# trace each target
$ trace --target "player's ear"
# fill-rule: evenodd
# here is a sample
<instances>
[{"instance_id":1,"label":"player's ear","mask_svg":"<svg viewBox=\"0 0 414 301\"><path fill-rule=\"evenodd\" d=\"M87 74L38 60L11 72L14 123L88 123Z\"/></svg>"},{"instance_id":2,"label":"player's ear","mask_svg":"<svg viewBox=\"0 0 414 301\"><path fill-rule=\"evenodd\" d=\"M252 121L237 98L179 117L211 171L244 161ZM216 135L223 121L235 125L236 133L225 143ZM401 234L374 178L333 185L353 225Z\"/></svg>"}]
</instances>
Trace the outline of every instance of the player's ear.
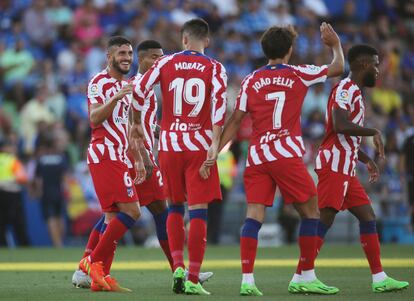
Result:
<instances>
[{"instance_id":1,"label":"player's ear","mask_svg":"<svg viewBox=\"0 0 414 301\"><path fill-rule=\"evenodd\" d=\"M188 35L185 35L185 33L182 37L182 43L183 45L187 45L188 43Z\"/></svg>"},{"instance_id":2,"label":"player's ear","mask_svg":"<svg viewBox=\"0 0 414 301\"><path fill-rule=\"evenodd\" d=\"M207 48L209 45L210 41L211 40L207 37L204 42L204 48Z\"/></svg>"}]
</instances>

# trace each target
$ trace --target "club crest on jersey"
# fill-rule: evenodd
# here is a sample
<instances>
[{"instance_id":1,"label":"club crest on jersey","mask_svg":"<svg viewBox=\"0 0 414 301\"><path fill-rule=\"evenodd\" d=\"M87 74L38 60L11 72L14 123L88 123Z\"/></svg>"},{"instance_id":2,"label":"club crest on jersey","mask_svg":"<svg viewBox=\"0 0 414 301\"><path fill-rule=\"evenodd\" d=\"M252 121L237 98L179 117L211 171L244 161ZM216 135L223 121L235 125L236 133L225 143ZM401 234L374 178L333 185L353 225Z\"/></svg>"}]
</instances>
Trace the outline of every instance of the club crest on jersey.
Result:
<instances>
[{"instance_id":1,"label":"club crest on jersey","mask_svg":"<svg viewBox=\"0 0 414 301\"><path fill-rule=\"evenodd\" d=\"M128 187L126 188L128 197L132 198L134 194L132 187Z\"/></svg>"}]
</instances>

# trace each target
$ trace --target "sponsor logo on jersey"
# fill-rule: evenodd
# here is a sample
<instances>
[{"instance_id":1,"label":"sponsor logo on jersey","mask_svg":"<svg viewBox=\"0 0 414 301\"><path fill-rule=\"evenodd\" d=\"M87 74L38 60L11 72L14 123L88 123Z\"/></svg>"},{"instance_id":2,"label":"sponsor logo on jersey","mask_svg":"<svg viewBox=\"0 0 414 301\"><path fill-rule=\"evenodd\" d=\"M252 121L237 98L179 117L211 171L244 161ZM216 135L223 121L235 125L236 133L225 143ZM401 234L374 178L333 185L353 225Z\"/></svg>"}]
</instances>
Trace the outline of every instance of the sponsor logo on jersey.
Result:
<instances>
[{"instance_id":1,"label":"sponsor logo on jersey","mask_svg":"<svg viewBox=\"0 0 414 301\"><path fill-rule=\"evenodd\" d=\"M190 123L180 122L179 118L178 120L177 118L176 121L172 123L171 122L170 131L195 131L201 129L201 125L199 124Z\"/></svg>"},{"instance_id":2,"label":"sponsor logo on jersey","mask_svg":"<svg viewBox=\"0 0 414 301\"><path fill-rule=\"evenodd\" d=\"M92 84L89 88L89 95L90 97L94 97L98 96L99 92L98 94L98 85L96 84Z\"/></svg>"},{"instance_id":3,"label":"sponsor logo on jersey","mask_svg":"<svg viewBox=\"0 0 414 301\"><path fill-rule=\"evenodd\" d=\"M268 142L279 139L282 137L287 136L289 136L289 131L288 129L284 129L278 132L279 133L274 133L266 132L266 134L260 137L260 144L268 143Z\"/></svg>"}]
</instances>

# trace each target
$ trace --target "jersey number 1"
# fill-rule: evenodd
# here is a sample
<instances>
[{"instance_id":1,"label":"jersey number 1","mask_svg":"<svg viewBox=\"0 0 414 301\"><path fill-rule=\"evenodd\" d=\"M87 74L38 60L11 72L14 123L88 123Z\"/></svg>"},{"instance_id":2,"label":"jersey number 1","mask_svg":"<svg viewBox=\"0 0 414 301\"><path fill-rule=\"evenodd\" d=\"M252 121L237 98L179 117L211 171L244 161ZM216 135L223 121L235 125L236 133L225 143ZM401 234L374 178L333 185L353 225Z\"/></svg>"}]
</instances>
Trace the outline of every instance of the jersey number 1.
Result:
<instances>
[{"instance_id":1,"label":"jersey number 1","mask_svg":"<svg viewBox=\"0 0 414 301\"><path fill-rule=\"evenodd\" d=\"M188 117L196 117L200 112L202 108L204 103L206 90L204 81L199 78L190 78L186 82L184 78L176 78L169 84L169 91L174 90L174 116L181 116L183 107L183 98L186 103L194 106L193 110L189 113Z\"/></svg>"},{"instance_id":2,"label":"jersey number 1","mask_svg":"<svg viewBox=\"0 0 414 301\"><path fill-rule=\"evenodd\" d=\"M282 126L281 118L282 116L282 112L285 102L285 98L286 94L282 91L283 92L276 92L270 93L266 95L266 100L269 101L275 100L273 115L273 129L280 129Z\"/></svg>"}]
</instances>

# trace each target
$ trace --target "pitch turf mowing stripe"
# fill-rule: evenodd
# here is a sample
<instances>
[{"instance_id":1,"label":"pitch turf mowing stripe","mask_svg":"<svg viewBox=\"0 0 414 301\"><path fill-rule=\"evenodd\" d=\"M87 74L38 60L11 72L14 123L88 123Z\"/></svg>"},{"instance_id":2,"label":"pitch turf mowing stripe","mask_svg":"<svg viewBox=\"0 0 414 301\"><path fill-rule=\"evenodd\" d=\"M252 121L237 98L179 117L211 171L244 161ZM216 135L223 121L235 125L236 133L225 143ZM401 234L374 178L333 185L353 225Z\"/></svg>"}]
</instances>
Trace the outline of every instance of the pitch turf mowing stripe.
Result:
<instances>
[{"instance_id":1,"label":"pitch turf mowing stripe","mask_svg":"<svg viewBox=\"0 0 414 301\"><path fill-rule=\"evenodd\" d=\"M77 266L77 262L28 262L6 263L0 263L0 271L73 271ZM157 260L159 261L128 261L115 262L112 267L116 270L159 270L168 269L169 267L166 261ZM365 259L354 259L339 258L335 259L321 259L317 260L317 267L339 267L344 268L367 267L368 265ZM255 267L296 267L297 263L297 260L290 259L268 260L260 259L262 260L256 260ZM203 263L203 268L215 269L238 268L240 267L240 260L208 260ZM385 267L394 267L399 268L410 267L414 267L414 259L392 259L383 259L382 262Z\"/></svg>"}]
</instances>

